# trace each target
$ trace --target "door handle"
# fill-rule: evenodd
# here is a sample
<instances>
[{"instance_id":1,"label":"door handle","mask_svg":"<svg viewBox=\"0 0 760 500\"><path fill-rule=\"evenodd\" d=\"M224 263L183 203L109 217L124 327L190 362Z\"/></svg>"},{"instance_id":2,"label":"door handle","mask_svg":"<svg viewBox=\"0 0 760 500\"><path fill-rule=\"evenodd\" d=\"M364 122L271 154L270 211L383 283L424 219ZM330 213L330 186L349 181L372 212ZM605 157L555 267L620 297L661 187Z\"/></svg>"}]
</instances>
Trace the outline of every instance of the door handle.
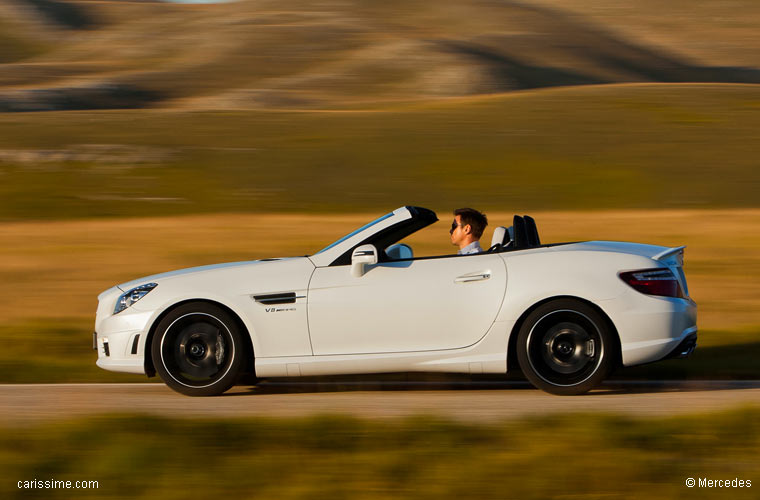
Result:
<instances>
[{"instance_id":1,"label":"door handle","mask_svg":"<svg viewBox=\"0 0 760 500\"><path fill-rule=\"evenodd\" d=\"M457 277L454 280L455 283L465 283L479 281L483 281L491 278L491 272L482 272L480 273L470 274Z\"/></svg>"}]
</instances>

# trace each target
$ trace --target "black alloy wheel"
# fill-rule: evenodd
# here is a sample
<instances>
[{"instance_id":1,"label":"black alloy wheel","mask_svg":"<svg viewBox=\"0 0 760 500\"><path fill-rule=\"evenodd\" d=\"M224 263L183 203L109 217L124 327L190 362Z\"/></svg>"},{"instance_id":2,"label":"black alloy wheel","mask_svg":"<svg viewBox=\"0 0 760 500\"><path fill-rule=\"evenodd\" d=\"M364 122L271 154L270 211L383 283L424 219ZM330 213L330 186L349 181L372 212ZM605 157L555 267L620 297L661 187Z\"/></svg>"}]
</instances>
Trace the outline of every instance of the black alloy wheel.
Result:
<instances>
[{"instance_id":1,"label":"black alloy wheel","mask_svg":"<svg viewBox=\"0 0 760 500\"><path fill-rule=\"evenodd\" d=\"M526 318L518 334L517 351L520 368L533 385L549 393L560 395L572 395L583 394L599 384L609 375L617 359L617 346L611 329L604 317L588 304L572 299L560 299L541 305Z\"/></svg>"},{"instance_id":2,"label":"black alloy wheel","mask_svg":"<svg viewBox=\"0 0 760 500\"><path fill-rule=\"evenodd\" d=\"M221 394L234 385L241 373L244 363L245 355L241 329L235 320L223 309L208 303L188 303L178 307L165 316L158 325L152 340L152 359L157 372L164 382L175 391L192 396L211 396Z\"/></svg>"}]
</instances>

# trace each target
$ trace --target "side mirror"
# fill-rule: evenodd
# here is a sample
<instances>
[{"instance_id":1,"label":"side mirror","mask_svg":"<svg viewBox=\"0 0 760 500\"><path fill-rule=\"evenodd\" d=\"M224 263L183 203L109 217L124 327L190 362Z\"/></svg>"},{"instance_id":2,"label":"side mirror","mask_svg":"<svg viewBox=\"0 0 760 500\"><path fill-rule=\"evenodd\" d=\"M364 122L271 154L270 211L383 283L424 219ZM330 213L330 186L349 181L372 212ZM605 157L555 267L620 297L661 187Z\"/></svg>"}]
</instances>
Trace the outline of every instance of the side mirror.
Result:
<instances>
[{"instance_id":1,"label":"side mirror","mask_svg":"<svg viewBox=\"0 0 760 500\"><path fill-rule=\"evenodd\" d=\"M413 259L413 253L412 249L408 245L401 243L392 245L385 250L386 254L390 260L396 260Z\"/></svg>"},{"instance_id":2,"label":"side mirror","mask_svg":"<svg viewBox=\"0 0 760 500\"><path fill-rule=\"evenodd\" d=\"M373 265L378 263L378 255L377 250L372 244L366 244L358 247L353 250L352 254L351 275L357 278L363 276L365 272L365 265Z\"/></svg>"}]
</instances>

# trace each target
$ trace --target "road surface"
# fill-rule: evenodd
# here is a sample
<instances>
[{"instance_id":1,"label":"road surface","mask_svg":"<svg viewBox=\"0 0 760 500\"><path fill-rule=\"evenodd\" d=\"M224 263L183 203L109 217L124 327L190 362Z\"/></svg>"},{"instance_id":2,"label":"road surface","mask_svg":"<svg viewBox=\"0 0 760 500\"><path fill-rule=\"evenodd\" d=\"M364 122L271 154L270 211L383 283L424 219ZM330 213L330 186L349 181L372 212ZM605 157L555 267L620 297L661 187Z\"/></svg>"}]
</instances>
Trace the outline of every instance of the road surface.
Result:
<instances>
[{"instance_id":1,"label":"road surface","mask_svg":"<svg viewBox=\"0 0 760 500\"><path fill-rule=\"evenodd\" d=\"M744 405L760 406L760 381L723 381L607 382L600 389L583 396L563 397L548 395L520 382L285 382L263 381L256 387L238 386L219 398L192 398L175 393L162 384L0 384L0 422L13 425L108 413L135 412L172 417L223 417L246 416L291 417L324 414L344 414L362 417L402 417L412 415L431 414L467 422L493 421L522 416L563 412L604 412L640 416L655 416L717 411Z\"/></svg>"}]
</instances>

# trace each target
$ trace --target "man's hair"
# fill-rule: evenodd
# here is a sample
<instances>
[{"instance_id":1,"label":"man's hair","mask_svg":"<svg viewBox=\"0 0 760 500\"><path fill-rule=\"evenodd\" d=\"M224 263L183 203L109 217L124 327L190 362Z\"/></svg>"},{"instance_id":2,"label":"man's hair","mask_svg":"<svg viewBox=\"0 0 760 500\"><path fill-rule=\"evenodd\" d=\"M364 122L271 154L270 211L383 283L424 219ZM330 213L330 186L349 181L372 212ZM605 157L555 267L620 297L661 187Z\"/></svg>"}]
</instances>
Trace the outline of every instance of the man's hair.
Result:
<instances>
[{"instance_id":1,"label":"man's hair","mask_svg":"<svg viewBox=\"0 0 760 500\"><path fill-rule=\"evenodd\" d=\"M478 240L482 235L484 230L488 223L486 215L472 208L460 208L453 211L454 216L460 215L461 225L471 225L472 233Z\"/></svg>"}]
</instances>

